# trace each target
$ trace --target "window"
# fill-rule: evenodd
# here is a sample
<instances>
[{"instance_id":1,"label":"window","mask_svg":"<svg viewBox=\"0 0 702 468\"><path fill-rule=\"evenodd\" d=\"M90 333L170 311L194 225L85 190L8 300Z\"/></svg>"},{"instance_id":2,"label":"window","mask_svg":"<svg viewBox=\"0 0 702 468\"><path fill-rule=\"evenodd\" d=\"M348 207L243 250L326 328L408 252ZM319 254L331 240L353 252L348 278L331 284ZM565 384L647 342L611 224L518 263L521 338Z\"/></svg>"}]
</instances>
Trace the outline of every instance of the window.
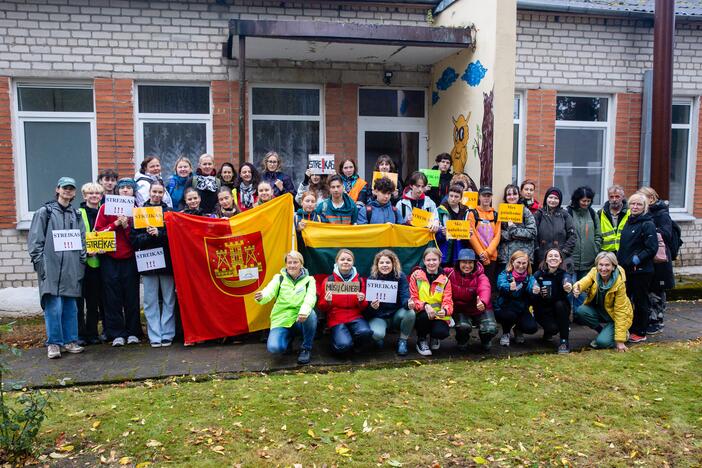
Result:
<instances>
[{"instance_id":1,"label":"window","mask_svg":"<svg viewBox=\"0 0 702 468\"><path fill-rule=\"evenodd\" d=\"M320 154L322 147L322 103L321 88L317 86L295 86L255 85L251 87L250 118L250 152L253 156L253 164L260 169L260 162L268 151L275 151L282 157L284 164L282 171L291 176L295 184L302 180L307 167L309 154Z\"/></svg>"},{"instance_id":2,"label":"window","mask_svg":"<svg viewBox=\"0 0 702 468\"><path fill-rule=\"evenodd\" d=\"M137 125L138 129L137 144L137 152L139 162L147 155L156 155L161 159L162 175L166 180L174 171L175 161L182 156L188 157L196 168L200 154L211 152L212 146L211 112L209 87L193 85L184 86L156 85L138 85L137 90Z\"/></svg>"},{"instance_id":3,"label":"window","mask_svg":"<svg viewBox=\"0 0 702 468\"><path fill-rule=\"evenodd\" d=\"M605 97L558 96L556 107L556 131L554 185L562 189L565 198L569 199L573 191L579 186L588 185L595 191L594 205L601 205L606 178L605 173L609 146L608 115L609 99Z\"/></svg>"},{"instance_id":4,"label":"window","mask_svg":"<svg viewBox=\"0 0 702 468\"><path fill-rule=\"evenodd\" d=\"M518 185L523 178L522 155L522 104L523 100L521 94L515 94L514 100L513 117L513 143L512 166L512 181Z\"/></svg>"},{"instance_id":5,"label":"window","mask_svg":"<svg viewBox=\"0 0 702 468\"><path fill-rule=\"evenodd\" d=\"M59 85L17 83L16 87L17 107L19 219L25 221L31 218L32 213L49 200L53 199L57 180L62 176L69 176L75 178L78 191L83 184L95 179L96 171L96 153L95 120L93 91L90 85L70 84Z\"/></svg>"},{"instance_id":6,"label":"window","mask_svg":"<svg viewBox=\"0 0 702 468\"><path fill-rule=\"evenodd\" d=\"M674 101L672 108L672 124L671 149L669 199L671 209L679 209L676 211L684 211L687 205L686 200L687 189L690 183L689 178L692 171L690 167L691 135L691 131L692 111L693 107L691 101Z\"/></svg>"}]
</instances>

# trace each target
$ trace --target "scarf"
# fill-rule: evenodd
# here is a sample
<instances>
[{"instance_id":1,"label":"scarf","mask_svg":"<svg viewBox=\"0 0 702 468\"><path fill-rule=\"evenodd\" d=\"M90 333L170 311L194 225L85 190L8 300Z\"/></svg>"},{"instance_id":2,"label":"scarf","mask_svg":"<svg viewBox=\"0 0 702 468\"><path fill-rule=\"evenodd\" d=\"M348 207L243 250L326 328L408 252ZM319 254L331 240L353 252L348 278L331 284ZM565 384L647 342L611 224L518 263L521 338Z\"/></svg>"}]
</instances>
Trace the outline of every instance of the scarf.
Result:
<instances>
[{"instance_id":1,"label":"scarf","mask_svg":"<svg viewBox=\"0 0 702 468\"><path fill-rule=\"evenodd\" d=\"M341 176L343 183L345 193L349 193L355 184L358 178L358 174L355 174L350 177L345 177L347 176L341 175Z\"/></svg>"},{"instance_id":2,"label":"scarf","mask_svg":"<svg viewBox=\"0 0 702 468\"><path fill-rule=\"evenodd\" d=\"M239 192L241 196L241 203L244 207L248 208L252 208L254 203L254 188L252 183L247 184L242 181L239 187Z\"/></svg>"},{"instance_id":3,"label":"scarf","mask_svg":"<svg viewBox=\"0 0 702 468\"><path fill-rule=\"evenodd\" d=\"M339 277L345 282L349 282L356 276L357 272L355 267L353 267L347 275L343 275L339 270L337 265L335 263L334 270L334 274L335 274Z\"/></svg>"},{"instance_id":4,"label":"scarf","mask_svg":"<svg viewBox=\"0 0 702 468\"><path fill-rule=\"evenodd\" d=\"M174 208L180 207L183 197L184 191L189 182L190 176L182 177L176 174L170 179L167 189L170 195L173 202Z\"/></svg>"},{"instance_id":5,"label":"scarf","mask_svg":"<svg viewBox=\"0 0 702 468\"><path fill-rule=\"evenodd\" d=\"M520 273L515 270L512 270L512 275L516 283L517 282L522 282L527 278L528 274L528 270L523 271L525 272Z\"/></svg>"},{"instance_id":6,"label":"scarf","mask_svg":"<svg viewBox=\"0 0 702 468\"><path fill-rule=\"evenodd\" d=\"M217 179L214 170L210 175L204 174L198 167L197 172L196 184L195 188L199 191L203 191L216 192L218 188L217 185Z\"/></svg>"}]
</instances>

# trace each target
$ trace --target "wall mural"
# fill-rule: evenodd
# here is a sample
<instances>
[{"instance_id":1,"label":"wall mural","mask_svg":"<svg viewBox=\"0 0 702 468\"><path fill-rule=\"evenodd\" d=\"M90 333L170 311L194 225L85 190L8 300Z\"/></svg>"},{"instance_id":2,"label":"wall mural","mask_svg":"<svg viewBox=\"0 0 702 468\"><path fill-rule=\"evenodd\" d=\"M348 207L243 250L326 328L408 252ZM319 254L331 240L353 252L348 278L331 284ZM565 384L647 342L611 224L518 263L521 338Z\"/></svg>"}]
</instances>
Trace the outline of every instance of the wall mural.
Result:
<instances>
[{"instance_id":1,"label":"wall mural","mask_svg":"<svg viewBox=\"0 0 702 468\"><path fill-rule=\"evenodd\" d=\"M454 145L451 151L452 167L454 173L459 173L464 172L467 160L467 155L468 153L467 146L469 139L469 127L468 122L472 116L469 112L467 118L462 114L455 118L452 117L453 125L453 137Z\"/></svg>"},{"instance_id":2,"label":"wall mural","mask_svg":"<svg viewBox=\"0 0 702 468\"><path fill-rule=\"evenodd\" d=\"M470 86L473 87L478 86L483 79L487 75L487 70L482 63L478 59L478 61L469 63L461 78L464 81Z\"/></svg>"},{"instance_id":3,"label":"wall mural","mask_svg":"<svg viewBox=\"0 0 702 468\"><path fill-rule=\"evenodd\" d=\"M480 173L480 186L492 186L493 172L493 144L494 122L493 104L494 98L494 89L489 93L483 93L483 118L482 125L476 125L476 136L473 141L472 148L475 155L480 162L481 166Z\"/></svg>"}]
</instances>

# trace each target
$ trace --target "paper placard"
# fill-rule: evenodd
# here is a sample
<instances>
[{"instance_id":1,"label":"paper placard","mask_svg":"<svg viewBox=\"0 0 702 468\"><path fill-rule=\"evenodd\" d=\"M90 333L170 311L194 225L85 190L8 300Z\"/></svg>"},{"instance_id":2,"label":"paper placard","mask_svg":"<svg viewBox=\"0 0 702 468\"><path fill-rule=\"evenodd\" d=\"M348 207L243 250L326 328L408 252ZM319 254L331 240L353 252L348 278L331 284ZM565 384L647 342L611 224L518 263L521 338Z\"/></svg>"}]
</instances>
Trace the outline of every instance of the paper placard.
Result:
<instances>
[{"instance_id":1,"label":"paper placard","mask_svg":"<svg viewBox=\"0 0 702 468\"><path fill-rule=\"evenodd\" d=\"M470 223L469 221L459 220L446 220L446 235L447 239L464 239L462 240L470 239L471 232Z\"/></svg>"},{"instance_id":2,"label":"paper placard","mask_svg":"<svg viewBox=\"0 0 702 468\"><path fill-rule=\"evenodd\" d=\"M478 192L468 191L464 191L462 196L461 203L469 208L473 209L477 207L478 203Z\"/></svg>"},{"instance_id":3,"label":"paper placard","mask_svg":"<svg viewBox=\"0 0 702 468\"><path fill-rule=\"evenodd\" d=\"M80 230L76 229L71 229L69 230L53 230L52 233L54 249L55 252L69 251L82 250L82 243Z\"/></svg>"},{"instance_id":4,"label":"paper placard","mask_svg":"<svg viewBox=\"0 0 702 468\"><path fill-rule=\"evenodd\" d=\"M158 206L156 207L149 207L133 208L134 228L139 229L150 227L164 227L164 221L162 207Z\"/></svg>"},{"instance_id":5,"label":"paper placard","mask_svg":"<svg viewBox=\"0 0 702 468\"><path fill-rule=\"evenodd\" d=\"M392 281L372 280L368 278L366 285L366 300L369 302L377 301L385 303L396 303L398 290L398 282Z\"/></svg>"},{"instance_id":6,"label":"paper placard","mask_svg":"<svg viewBox=\"0 0 702 468\"><path fill-rule=\"evenodd\" d=\"M253 267L251 268L244 268L240 269L238 273L239 281L250 280L259 280L259 272L258 267Z\"/></svg>"},{"instance_id":7,"label":"paper placard","mask_svg":"<svg viewBox=\"0 0 702 468\"><path fill-rule=\"evenodd\" d=\"M360 282L326 282L326 292L332 292L332 294L345 295L354 295L360 292Z\"/></svg>"},{"instance_id":8,"label":"paper placard","mask_svg":"<svg viewBox=\"0 0 702 468\"><path fill-rule=\"evenodd\" d=\"M396 190L398 186L398 175L397 173L387 172L382 172L374 171L373 174L372 187L374 184L375 180L380 179L378 178L387 177L394 183Z\"/></svg>"},{"instance_id":9,"label":"paper placard","mask_svg":"<svg viewBox=\"0 0 702 468\"><path fill-rule=\"evenodd\" d=\"M107 194L105 197L105 205L104 214L107 215L132 217L135 200L134 197L115 195Z\"/></svg>"},{"instance_id":10,"label":"paper placard","mask_svg":"<svg viewBox=\"0 0 702 468\"><path fill-rule=\"evenodd\" d=\"M440 183L440 179L441 171L437 169L438 170L432 169L420 169L421 172L424 173L427 178L428 184L433 187L439 187Z\"/></svg>"},{"instance_id":11,"label":"paper placard","mask_svg":"<svg viewBox=\"0 0 702 468\"><path fill-rule=\"evenodd\" d=\"M516 203L512 204L508 203L500 203L498 209L498 220L501 222L508 222L510 221L518 224L523 222L523 212L524 206L520 203Z\"/></svg>"},{"instance_id":12,"label":"paper placard","mask_svg":"<svg viewBox=\"0 0 702 468\"><path fill-rule=\"evenodd\" d=\"M90 232L86 233L86 249L88 254L92 254L100 252L116 252L116 235L115 231L102 231L100 232Z\"/></svg>"},{"instance_id":13,"label":"paper placard","mask_svg":"<svg viewBox=\"0 0 702 468\"><path fill-rule=\"evenodd\" d=\"M327 175L336 174L335 165L335 154L309 154L308 157L309 164L308 167L312 174Z\"/></svg>"},{"instance_id":14,"label":"paper placard","mask_svg":"<svg viewBox=\"0 0 702 468\"><path fill-rule=\"evenodd\" d=\"M411 224L412 226L425 228L429 226L432 218L432 213L416 207L412 209L412 217Z\"/></svg>"},{"instance_id":15,"label":"paper placard","mask_svg":"<svg viewBox=\"0 0 702 468\"><path fill-rule=\"evenodd\" d=\"M138 271L141 272L165 268L165 256L163 248L159 247L159 248L137 251L135 253Z\"/></svg>"}]
</instances>

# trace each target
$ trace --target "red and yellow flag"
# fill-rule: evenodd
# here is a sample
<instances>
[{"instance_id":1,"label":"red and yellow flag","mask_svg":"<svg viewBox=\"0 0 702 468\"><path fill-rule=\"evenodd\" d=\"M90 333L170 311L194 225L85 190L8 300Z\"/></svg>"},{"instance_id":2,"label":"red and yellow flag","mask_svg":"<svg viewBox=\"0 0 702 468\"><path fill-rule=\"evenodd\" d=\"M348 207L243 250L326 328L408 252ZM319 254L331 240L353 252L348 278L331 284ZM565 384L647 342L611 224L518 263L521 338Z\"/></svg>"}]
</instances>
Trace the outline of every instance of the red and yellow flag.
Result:
<instances>
[{"instance_id":1,"label":"red and yellow flag","mask_svg":"<svg viewBox=\"0 0 702 468\"><path fill-rule=\"evenodd\" d=\"M254 292L265 286L284 265L283 257L292 247L293 204L291 195L287 194L229 219L216 219L171 212L165 213L165 219L181 316L186 343L190 343L236 335L268 328L270 311L272 303L262 306L253 301Z\"/></svg>"}]
</instances>

